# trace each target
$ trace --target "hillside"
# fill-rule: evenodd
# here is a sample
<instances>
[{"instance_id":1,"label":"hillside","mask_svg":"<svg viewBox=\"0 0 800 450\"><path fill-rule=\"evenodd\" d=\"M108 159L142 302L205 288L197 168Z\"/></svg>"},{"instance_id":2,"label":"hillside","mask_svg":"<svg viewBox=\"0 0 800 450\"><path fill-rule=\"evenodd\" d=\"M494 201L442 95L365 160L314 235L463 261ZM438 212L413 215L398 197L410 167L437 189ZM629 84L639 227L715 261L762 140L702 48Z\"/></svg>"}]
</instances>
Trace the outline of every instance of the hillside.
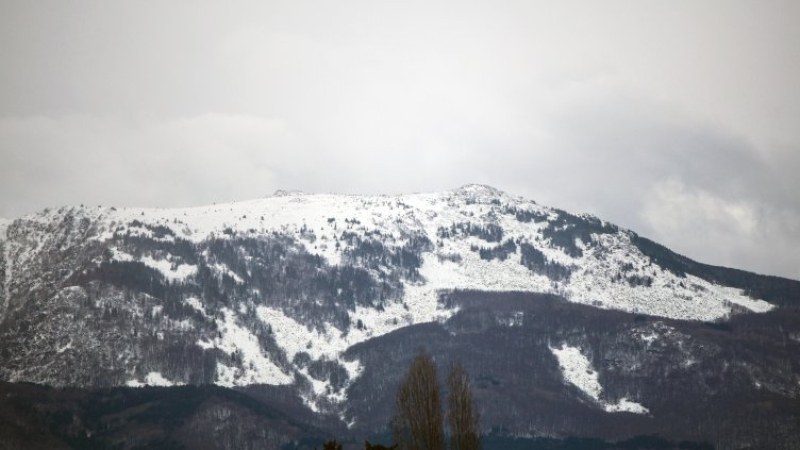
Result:
<instances>
[{"instance_id":1,"label":"hillside","mask_svg":"<svg viewBox=\"0 0 800 450\"><path fill-rule=\"evenodd\" d=\"M182 209L79 207L47 210L11 221L0 239L0 380L89 389L144 386L217 385L223 387L282 386L294 393L311 412L333 417L355 430L371 434L387 424L392 392L406 363L422 346L439 355L437 361L461 358L485 389L485 405L500 397L508 410L489 408L483 416L486 427L503 427L514 435L583 435L613 439L651 433L680 439L724 441L724 432L754 417L745 412L686 434L656 421L704 416L691 402L701 401L715 408L769 403L763 413L785 426L772 435L791 436L800 386L800 369L793 355L800 354L800 282L697 263L635 233L591 216L572 214L484 186L470 185L448 192L375 197L285 193L250 201Z\"/></svg>"}]
</instances>

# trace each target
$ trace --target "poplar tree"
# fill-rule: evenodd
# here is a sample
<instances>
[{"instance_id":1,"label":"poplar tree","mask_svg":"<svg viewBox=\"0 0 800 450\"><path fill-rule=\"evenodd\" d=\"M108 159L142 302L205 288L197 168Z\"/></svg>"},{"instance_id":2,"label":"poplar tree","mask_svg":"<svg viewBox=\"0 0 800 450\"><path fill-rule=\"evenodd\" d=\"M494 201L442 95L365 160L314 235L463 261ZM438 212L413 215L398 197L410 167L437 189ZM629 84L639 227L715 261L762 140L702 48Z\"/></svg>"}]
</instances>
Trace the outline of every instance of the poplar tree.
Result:
<instances>
[{"instance_id":1,"label":"poplar tree","mask_svg":"<svg viewBox=\"0 0 800 450\"><path fill-rule=\"evenodd\" d=\"M449 390L447 420L450 433L450 450L480 450L479 417L475 407L470 385L469 375L460 363L452 363L447 379L447 386Z\"/></svg>"},{"instance_id":2,"label":"poplar tree","mask_svg":"<svg viewBox=\"0 0 800 450\"><path fill-rule=\"evenodd\" d=\"M444 450L445 446L440 389L435 364L430 356L424 353L415 358L400 385L397 392L394 425L395 440L401 450Z\"/></svg>"}]
</instances>

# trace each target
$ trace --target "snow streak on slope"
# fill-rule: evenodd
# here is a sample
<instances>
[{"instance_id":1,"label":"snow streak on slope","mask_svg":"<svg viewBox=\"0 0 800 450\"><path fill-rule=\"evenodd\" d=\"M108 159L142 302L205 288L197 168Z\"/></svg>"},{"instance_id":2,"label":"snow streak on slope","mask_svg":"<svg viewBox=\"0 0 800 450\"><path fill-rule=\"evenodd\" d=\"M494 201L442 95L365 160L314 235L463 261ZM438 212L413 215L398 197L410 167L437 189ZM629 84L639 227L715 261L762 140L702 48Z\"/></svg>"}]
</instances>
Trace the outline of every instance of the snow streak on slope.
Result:
<instances>
[{"instance_id":1,"label":"snow streak on slope","mask_svg":"<svg viewBox=\"0 0 800 450\"><path fill-rule=\"evenodd\" d=\"M769 303L748 297L739 289L716 285L691 275L680 277L656 265L632 245L629 235L623 232L616 234L596 235L595 245L587 250L582 258L576 259L575 264L578 269L573 275L569 283L564 286L564 292L569 300L593 305L598 307L679 319L712 321L727 317L731 311L731 304L736 304L755 312L766 312L773 308ZM635 274L653 279L651 286L639 286L614 281L614 275L625 264L631 267Z\"/></svg>"},{"instance_id":2,"label":"snow streak on slope","mask_svg":"<svg viewBox=\"0 0 800 450\"><path fill-rule=\"evenodd\" d=\"M321 361L338 362L346 371L350 381L356 379L362 371L362 367L358 360L348 361L341 356L348 348L361 340L357 333L346 334L342 331L334 327L328 327L322 332L308 327L298 322L277 309L263 306L258 306L257 311L258 318L271 327L272 333L279 346L283 349L289 361L294 361L298 354L305 353L314 361ZM301 394L306 404L313 410L318 411L317 402L323 398L335 403L345 400L348 383L338 389L333 386L329 380L316 378L306 368L297 368L298 372L311 383L312 392Z\"/></svg>"},{"instance_id":3,"label":"snow streak on slope","mask_svg":"<svg viewBox=\"0 0 800 450\"><path fill-rule=\"evenodd\" d=\"M167 280L174 281L181 281L186 279L197 272L197 267L193 265L183 264L174 265L168 261L155 259L151 257L144 257L140 259L144 264L159 271Z\"/></svg>"},{"instance_id":4,"label":"snow streak on slope","mask_svg":"<svg viewBox=\"0 0 800 450\"><path fill-rule=\"evenodd\" d=\"M171 381L167 379L159 372L149 372L146 376L144 382L141 382L137 380L131 380L126 382L126 386L131 387L156 386L160 386L164 387L180 385L184 383L176 383Z\"/></svg>"},{"instance_id":5,"label":"snow streak on slope","mask_svg":"<svg viewBox=\"0 0 800 450\"><path fill-rule=\"evenodd\" d=\"M293 377L282 370L272 362L264 352L256 336L247 329L237 323L235 314L226 308L222 310L225 319L216 321L221 334L211 342L201 341L197 344L204 348L216 348L242 359L243 368L241 369L220 363L217 364L217 384L229 387L252 384L262 384L281 385L293 383Z\"/></svg>"},{"instance_id":6,"label":"snow streak on slope","mask_svg":"<svg viewBox=\"0 0 800 450\"><path fill-rule=\"evenodd\" d=\"M565 380L579 389L601 406L606 412L627 412L645 414L649 412L647 408L626 398L622 398L613 404L600 399L603 390L598 379L598 374L580 348L564 345L560 348L549 348L556 357Z\"/></svg>"}]
</instances>

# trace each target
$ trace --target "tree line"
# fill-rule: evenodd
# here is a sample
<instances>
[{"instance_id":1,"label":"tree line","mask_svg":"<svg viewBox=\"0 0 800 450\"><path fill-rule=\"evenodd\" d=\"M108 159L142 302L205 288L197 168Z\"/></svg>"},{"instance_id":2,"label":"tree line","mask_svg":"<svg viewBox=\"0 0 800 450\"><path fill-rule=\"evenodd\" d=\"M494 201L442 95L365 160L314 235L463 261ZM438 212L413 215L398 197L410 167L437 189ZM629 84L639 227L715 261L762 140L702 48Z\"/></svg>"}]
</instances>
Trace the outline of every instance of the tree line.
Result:
<instances>
[{"instance_id":1,"label":"tree line","mask_svg":"<svg viewBox=\"0 0 800 450\"><path fill-rule=\"evenodd\" d=\"M435 363L432 357L426 353L421 353L412 362L408 371L398 387L395 404L395 413L392 424L394 444L390 446L378 445L365 441L365 450L446 450L449 442L449 450L479 450L481 446L479 427L479 416L475 406L468 373L460 363L451 363L446 379L447 392L446 414L443 410L442 392ZM342 450L342 445L333 440L324 444L323 450ZM445 433L445 422L450 435Z\"/></svg>"}]
</instances>

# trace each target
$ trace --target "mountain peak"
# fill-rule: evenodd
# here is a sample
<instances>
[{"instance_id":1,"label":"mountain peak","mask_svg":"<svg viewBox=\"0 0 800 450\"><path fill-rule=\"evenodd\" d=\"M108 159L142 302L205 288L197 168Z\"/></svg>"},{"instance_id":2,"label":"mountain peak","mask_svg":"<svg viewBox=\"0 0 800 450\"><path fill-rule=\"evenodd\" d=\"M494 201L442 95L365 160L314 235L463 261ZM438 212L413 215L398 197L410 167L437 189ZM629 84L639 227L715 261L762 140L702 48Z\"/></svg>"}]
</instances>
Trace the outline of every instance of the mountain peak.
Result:
<instances>
[{"instance_id":1,"label":"mountain peak","mask_svg":"<svg viewBox=\"0 0 800 450\"><path fill-rule=\"evenodd\" d=\"M486 203L501 198L506 198L510 197L506 192L491 186L483 184L466 184L453 191L456 195L472 201L476 201L480 203Z\"/></svg>"},{"instance_id":2,"label":"mountain peak","mask_svg":"<svg viewBox=\"0 0 800 450\"><path fill-rule=\"evenodd\" d=\"M279 190L274 191L271 197L282 197L295 196L302 195L306 194L302 191L300 190L291 190L277 189Z\"/></svg>"},{"instance_id":3,"label":"mountain peak","mask_svg":"<svg viewBox=\"0 0 800 450\"><path fill-rule=\"evenodd\" d=\"M506 193L492 186L484 184L472 183L463 185L456 190L456 192L471 194L496 195L502 195Z\"/></svg>"}]
</instances>

